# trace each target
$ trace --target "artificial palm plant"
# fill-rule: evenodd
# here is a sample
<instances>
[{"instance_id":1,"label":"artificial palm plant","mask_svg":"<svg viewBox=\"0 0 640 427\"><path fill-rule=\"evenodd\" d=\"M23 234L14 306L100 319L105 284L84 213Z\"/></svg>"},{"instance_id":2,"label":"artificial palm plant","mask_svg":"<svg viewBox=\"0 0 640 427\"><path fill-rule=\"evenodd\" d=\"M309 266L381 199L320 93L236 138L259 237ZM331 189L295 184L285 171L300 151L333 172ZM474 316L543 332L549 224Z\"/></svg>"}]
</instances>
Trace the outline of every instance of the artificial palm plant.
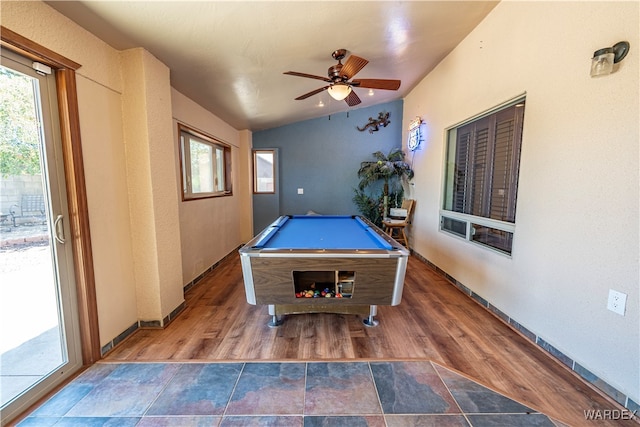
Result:
<instances>
[{"instance_id":1,"label":"artificial palm plant","mask_svg":"<svg viewBox=\"0 0 640 427\"><path fill-rule=\"evenodd\" d=\"M382 195L383 203L382 217L387 215L389 203L389 195L393 194L402 196L403 190L402 184L412 179L414 175L412 168L405 160L405 154L401 148L394 148L386 155L380 151L373 153L374 161L363 161L357 174L360 180L354 201L360 206L363 204L363 199L367 197L364 192L365 188L375 183L382 181L383 183ZM396 205L402 201L396 200ZM367 216L367 212L361 212Z\"/></svg>"}]
</instances>

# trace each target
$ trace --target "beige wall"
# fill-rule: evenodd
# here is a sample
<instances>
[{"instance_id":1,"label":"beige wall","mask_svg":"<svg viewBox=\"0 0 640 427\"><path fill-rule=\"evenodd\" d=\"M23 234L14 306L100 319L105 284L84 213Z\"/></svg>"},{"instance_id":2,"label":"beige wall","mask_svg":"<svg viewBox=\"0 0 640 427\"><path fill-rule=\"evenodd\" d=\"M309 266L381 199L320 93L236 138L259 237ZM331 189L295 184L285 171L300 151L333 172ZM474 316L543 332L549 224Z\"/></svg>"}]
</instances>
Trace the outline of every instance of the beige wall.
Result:
<instances>
[{"instance_id":1,"label":"beige wall","mask_svg":"<svg viewBox=\"0 0 640 427\"><path fill-rule=\"evenodd\" d=\"M161 321L183 301L183 286L197 274L196 263L206 267L218 261L241 243L241 231L251 227L244 215L238 215L241 198L248 198L249 178L245 177L240 156L250 150L251 140L249 131L239 132L171 89L168 68L143 49L119 52L40 1L4 1L0 3L2 25L82 65L77 72L78 100L97 295L100 341L102 347L138 321ZM176 117L232 144L234 166L234 196L190 205L179 203L177 142L172 118L174 106ZM197 228L203 221L212 225L205 230ZM188 256L181 256L182 245Z\"/></svg>"},{"instance_id":2,"label":"beige wall","mask_svg":"<svg viewBox=\"0 0 640 427\"><path fill-rule=\"evenodd\" d=\"M240 220L241 224L240 235L241 241L244 243L248 242L254 236L253 223L253 193L253 184L252 180L253 172L252 141L252 132L248 130L242 130L240 133L240 158L239 171L240 177L244 177L244 181L240 181L239 190L243 193L238 193L240 196Z\"/></svg>"},{"instance_id":3,"label":"beige wall","mask_svg":"<svg viewBox=\"0 0 640 427\"><path fill-rule=\"evenodd\" d=\"M244 167L246 154L250 148L250 140L245 135L248 131L239 132L176 90L172 90L172 98L174 125L173 129L175 142L174 149L176 159L179 159L179 152L177 123L181 123L211 136L231 146L233 195L229 196L179 202L181 242L182 250L183 282L188 283L225 256L236 249L244 240L241 231L246 214L246 203L241 200L251 198L247 192L249 171ZM174 174L177 185L181 189L180 169Z\"/></svg>"},{"instance_id":4,"label":"beige wall","mask_svg":"<svg viewBox=\"0 0 640 427\"><path fill-rule=\"evenodd\" d=\"M184 301L180 249L180 231L177 205L179 194L174 178L177 166L173 148L174 143L171 122L171 102L169 76L169 69L144 49L138 48L121 52L121 67L124 87L122 101L129 197L131 232L137 300L137 317L143 321L154 321L163 319Z\"/></svg>"},{"instance_id":5,"label":"beige wall","mask_svg":"<svg viewBox=\"0 0 640 427\"><path fill-rule=\"evenodd\" d=\"M134 276L133 255L132 251L125 150L122 123L121 93L91 81L90 76L77 75L77 84L79 111L90 222L95 275L100 337L101 346L110 341L137 320L137 307Z\"/></svg>"},{"instance_id":6,"label":"beige wall","mask_svg":"<svg viewBox=\"0 0 640 427\"><path fill-rule=\"evenodd\" d=\"M426 121L427 138L414 158L415 179L411 194L417 200L412 239L415 250L584 367L639 402L639 254L638 211L639 131L638 2L502 2L457 48L404 99L404 127L418 115ZM527 96L513 252L511 259L439 231L439 209L442 197L445 129L525 92ZM622 40L631 41L631 51L616 73L595 80L589 77L590 58L595 50ZM606 309L609 288L628 293L626 316L622 317Z\"/></svg>"}]
</instances>

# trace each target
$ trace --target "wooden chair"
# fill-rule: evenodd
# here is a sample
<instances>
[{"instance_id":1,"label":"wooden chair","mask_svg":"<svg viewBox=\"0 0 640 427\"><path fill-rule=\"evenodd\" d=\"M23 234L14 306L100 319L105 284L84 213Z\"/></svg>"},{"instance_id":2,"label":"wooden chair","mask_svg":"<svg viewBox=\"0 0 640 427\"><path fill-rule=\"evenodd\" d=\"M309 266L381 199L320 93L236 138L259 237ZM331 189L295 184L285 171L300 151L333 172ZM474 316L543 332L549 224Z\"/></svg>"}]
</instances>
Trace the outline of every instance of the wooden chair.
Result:
<instances>
[{"instance_id":1,"label":"wooden chair","mask_svg":"<svg viewBox=\"0 0 640 427\"><path fill-rule=\"evenodd\" d=\"M405 219L397 219L385 218L383 221L383 228L384 232L409 249L409 244L405 229L411 222L412 217L415 205L415 200L411 199L404 199L401 208L407 210L407 215Z\"/></svg>"}]
</instances>

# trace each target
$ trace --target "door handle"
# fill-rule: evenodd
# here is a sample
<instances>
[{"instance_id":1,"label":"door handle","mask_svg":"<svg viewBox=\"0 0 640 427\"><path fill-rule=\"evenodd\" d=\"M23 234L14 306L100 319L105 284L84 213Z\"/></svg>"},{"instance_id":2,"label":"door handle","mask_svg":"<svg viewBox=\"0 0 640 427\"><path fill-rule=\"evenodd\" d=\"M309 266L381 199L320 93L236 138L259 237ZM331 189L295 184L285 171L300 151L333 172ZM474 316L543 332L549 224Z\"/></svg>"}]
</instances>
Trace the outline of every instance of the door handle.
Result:
<instances>
[{"instance_id":1,"label":"door handle","mask_svg":"<svg viewBox=\"0 0 640 427\"><path fill-rule=\"evenodd\" d=\"M64 228L60 226L63 225L62 220L63 220L63 216L62 215L58 215L55 220L54 223L54 237L57 242L61 244L65 244L64 229Z\"/></svg>"}]
</instances>

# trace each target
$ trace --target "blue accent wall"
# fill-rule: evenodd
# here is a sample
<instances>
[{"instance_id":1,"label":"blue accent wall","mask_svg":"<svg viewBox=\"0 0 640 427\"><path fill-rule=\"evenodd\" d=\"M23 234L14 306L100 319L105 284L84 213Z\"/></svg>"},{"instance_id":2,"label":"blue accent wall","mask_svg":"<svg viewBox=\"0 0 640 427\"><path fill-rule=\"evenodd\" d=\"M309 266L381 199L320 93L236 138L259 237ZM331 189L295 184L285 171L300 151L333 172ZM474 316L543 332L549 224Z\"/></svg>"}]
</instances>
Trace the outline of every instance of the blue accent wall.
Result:
<instances>
[{"instance_id":1,"label":"blue accent wall","mask_svg":"<svg viewBox=\"0 0 640 427\"><path fill-rule=\"evenodd\" d=\"M352 199L359 181L357 174L361 161L373 160L372 153L378 151L386 153L402 145L402 132L403 100L391 102L300 122L276 128L255 132L253 136L253 149L279 148L279 215L296 214L304 214L311 210L321 214L355 214L359 213ZM385 111L390 113L390 124L370 134L367 130L360 132L356 127L362 128L368 121L370 117L376 119L379 113ZM259 225L256 230L271 218L260 218L260 212L254 212L254 223ZM299 187L304 189L304 195L296 194Z\"/></svg>"}]
</instances>

